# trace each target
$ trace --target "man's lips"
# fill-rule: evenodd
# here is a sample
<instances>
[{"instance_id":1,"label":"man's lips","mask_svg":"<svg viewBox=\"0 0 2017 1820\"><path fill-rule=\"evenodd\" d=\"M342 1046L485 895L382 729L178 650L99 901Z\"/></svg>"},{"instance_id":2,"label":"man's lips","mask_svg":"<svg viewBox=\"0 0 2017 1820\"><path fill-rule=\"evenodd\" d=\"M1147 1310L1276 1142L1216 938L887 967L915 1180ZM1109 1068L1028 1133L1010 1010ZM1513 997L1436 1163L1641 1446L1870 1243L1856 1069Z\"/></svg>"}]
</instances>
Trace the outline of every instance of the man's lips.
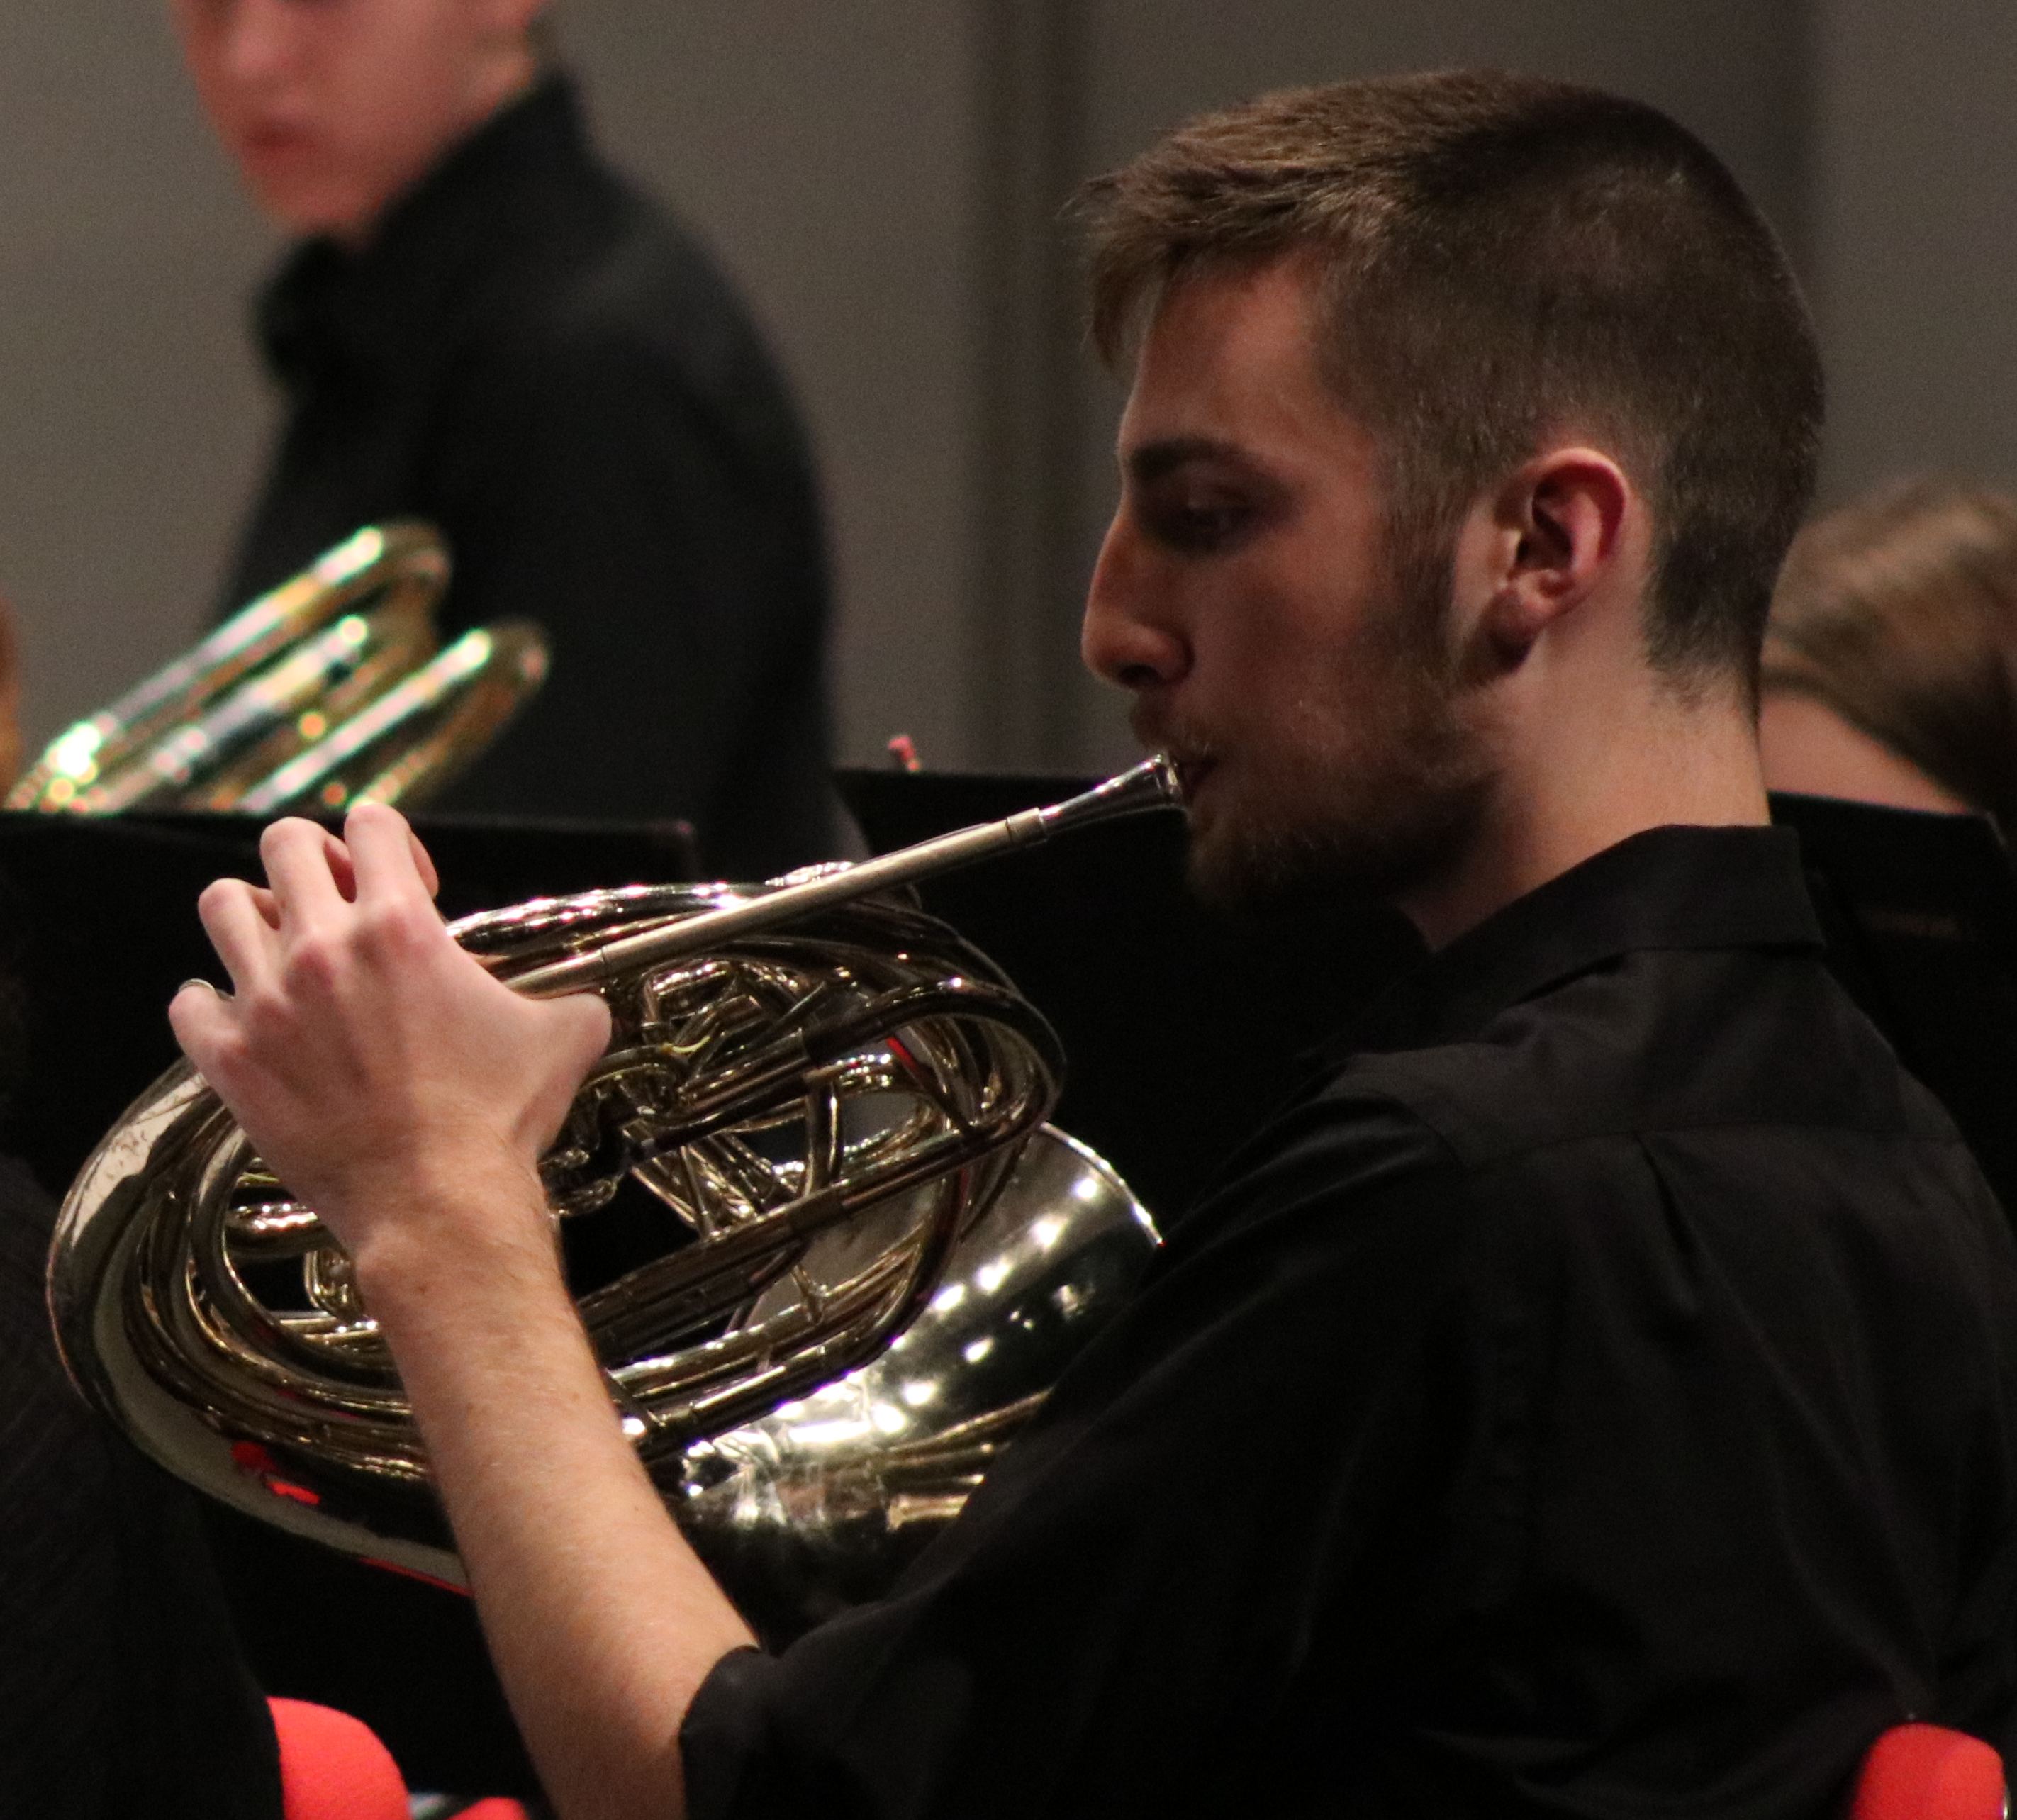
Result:
<instances>
[{"instance_id":1,"label":"man's lips","mask_svg":"<svg viewBox=\"0 0 2017 1820\"><path fill-rule=\"evenodd\" d=\"M1218 759L1207 750L1207 741L1188 735L1189 731L1173 717L1165 717L1156 705L1138 700L1130 717L1131 729L1145 750L1162 753L1175 769L1183 803L1187 811L1193 806L1197 793L1218 767Z\"/></svg>"},{"instance_id":2,"label":"man's lips","mask_svg":"<svg viewBox=\"0 0 2017 1820\"><path fill-rule=\"evenodd\" d=\"M1182 738L1164 738L1161 731L1149 723L1148 717L1136 717L1131 723L1135 737L1149 753L1161 753L1176 768L1176 782L1188 810L1219 761L1184 743Z\"/></svg>"},{"instance_id":3,"label":"man's lips","mask_svg":"<svg viewBox=\"0 0 2017 1820\"><path fill-rule=\"evenodd\" d=\"M1170 755L1176 768L1184 803L1187 810L1195 806L1199 793L1206 781L1216 768L1216 760L1209 758L1173 753Z\"/></svg>"},{"instance_id":4,"label":"man's lips","mask_svg":"<svg viewBox=\"0 0 2017 1820\"><path fill-rule=\"evenodd\" d=\"M240 140L246 155L254 158L269 159L300 153L312 143L312 135L305 127L285 122L269 121L256 123L246 128Z\"/></svg>"}]
</instances>

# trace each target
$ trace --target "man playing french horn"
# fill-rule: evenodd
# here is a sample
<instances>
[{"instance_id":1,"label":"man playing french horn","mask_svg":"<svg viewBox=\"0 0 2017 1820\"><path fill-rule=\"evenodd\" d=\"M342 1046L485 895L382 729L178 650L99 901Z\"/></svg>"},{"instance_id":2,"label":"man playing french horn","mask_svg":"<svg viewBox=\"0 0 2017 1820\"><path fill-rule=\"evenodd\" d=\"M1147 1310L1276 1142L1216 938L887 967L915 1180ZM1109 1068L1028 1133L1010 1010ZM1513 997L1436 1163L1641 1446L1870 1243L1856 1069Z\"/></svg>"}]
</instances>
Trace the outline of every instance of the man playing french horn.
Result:
<instances>
[{"instance_id":1,"label":"man playing french horn","mask_svg":"<svg viewBox=\"0 0 2017 1820\"><path fill-rule=\"evenodd\" d=\"M1268 1813L1811 1815L1831 1812L1877 1733L1912 1713L2012 1745L2017 1571L2017 1273L2004 1221L1947 1121L1827 978L1791 837L1769 829L1753 733L1756 647L1776 565L1810 493L1821 403L1813 338L1782 255L1727 172L1673 123L1637 103L1514 77L1441 75L1286 93L1191 125L1091 191L1095 333L1135 370L1119 446L1123 491L1088 602L1084 652L1182 769L1198 887L1239 905L1369 883L1409 913L1435 952L1176 1226L1146 1288L1072 1367L972 1503L890 1595L766 1656L687 1548L624 1442L563 1285L535 1164L607 1034L598 1000L516 996L444 936L426 860L394 811L360 808L339 842L302 822L268 831L266 888L222 881L201 905L236 993L186 988L171 1008L177 1034L279 1174L342 1238L408 1387L503 1679L562 1815Z\"/></svg>"}]
</instances>

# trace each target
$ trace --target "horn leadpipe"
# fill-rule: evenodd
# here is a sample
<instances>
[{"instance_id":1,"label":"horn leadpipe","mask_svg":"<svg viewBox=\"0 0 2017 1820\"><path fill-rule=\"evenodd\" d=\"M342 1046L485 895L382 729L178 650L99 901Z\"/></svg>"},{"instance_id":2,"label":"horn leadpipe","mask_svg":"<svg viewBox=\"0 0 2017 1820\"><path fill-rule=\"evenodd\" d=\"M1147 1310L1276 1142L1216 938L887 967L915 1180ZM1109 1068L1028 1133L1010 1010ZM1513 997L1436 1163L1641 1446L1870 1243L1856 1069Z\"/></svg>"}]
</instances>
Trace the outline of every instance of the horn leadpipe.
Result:
<instances>
[{"instance_id":1,"label":"horn leadpipe","mask_svg":"<svg viewBox=\"0 0 2017 1820\"><path fill-rule=\"evenodd\" d=\"M519 975L511 982L517 991L540 998L587 989L637 968L685 958L875 892L909 884L1004 853L1042 843L1059 833L1099 821L1182 803L1176 767L1165 756L1158 755L1063 803L1019 812L998 822L976 825L723 908L592 946Z\"/></svg>"}]
</instances>

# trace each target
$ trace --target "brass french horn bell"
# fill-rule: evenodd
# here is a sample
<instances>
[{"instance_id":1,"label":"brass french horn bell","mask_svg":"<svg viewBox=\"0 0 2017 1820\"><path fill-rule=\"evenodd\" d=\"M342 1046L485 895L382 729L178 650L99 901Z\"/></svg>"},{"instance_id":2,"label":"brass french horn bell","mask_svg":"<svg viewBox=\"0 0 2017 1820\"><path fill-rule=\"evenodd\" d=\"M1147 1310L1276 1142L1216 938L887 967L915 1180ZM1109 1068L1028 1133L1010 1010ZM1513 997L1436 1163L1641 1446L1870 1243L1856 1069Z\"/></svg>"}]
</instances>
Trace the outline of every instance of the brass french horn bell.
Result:
<instances>
[{"instance_id":1,"label":"brass french horn bell","mask_svg":"<svg viewBox=\"0 0 2017 1820\"><path fill-rule=\"evenodd\" d=\"M1063 1063L1050 1027L985 956L911 901L912 882L1085 824L1174 802L1174 774L1157 759L1067 803L967 829L857 865L821 868L766 887L640 887L532 902L452 925L455 938L521 991L597 991L612 1011L612 1038L540 1166L581 1313L624 1428L673 1511L770 1641L875 1591L947 1519L1075 1349L1129 1291L1156 1242L1149 1219L1104 1163L1045 1125ZM161 1464L224 1502L356 1555L459 1585L462 1577L402 1387L339 1245L265 1168L215 1093L186 1063L158 1079L100 1143L65 1199L50 1259L49 1297L64 1357L84 1392Z\"/></svg>"},{"instance_id":2,"label":"brass french horn bell","mask_svg":"<svg viewBox=\"0 0 2017 1820\"><path fill-rule=\"evenodd\" d=\"M244 607L192 648L96 713L63 731L7 793L5 808L103 814L128 810L207 810L270 815L294 808L327 814L366 800L413 804L447 783L478 755L546 678L549 655L543 634L527 620L474 628L439 648L431 612L449 576L449 555L438 532L416 521L363 528L292 579Z\"/></svg>"}]
</instances>

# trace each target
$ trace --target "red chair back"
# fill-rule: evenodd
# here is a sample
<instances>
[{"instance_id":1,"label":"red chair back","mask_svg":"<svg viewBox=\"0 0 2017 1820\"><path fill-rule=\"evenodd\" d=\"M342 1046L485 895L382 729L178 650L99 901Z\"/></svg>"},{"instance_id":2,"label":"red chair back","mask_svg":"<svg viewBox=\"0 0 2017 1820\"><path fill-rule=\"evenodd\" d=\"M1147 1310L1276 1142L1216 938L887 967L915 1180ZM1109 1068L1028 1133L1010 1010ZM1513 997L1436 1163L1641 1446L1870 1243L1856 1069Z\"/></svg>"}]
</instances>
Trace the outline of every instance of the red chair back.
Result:
<instances>
[{"instance_id":1,"label":"red chair back","mask_svg":"<svg viewBox=\"0 0 2017 1820\"><path fill-rule=\"evenodd\" d=\"M347 1713L310 1703L272 1698L269 1703L280 1745L284 1820L410 1820L408 1792L395 1760L370 1728Z\"/></svg>"},{"instance_id":2,"label":"red chair back","mask_svg":"<svg viewBox=\"0 0 2017 1820\"><path fill-rule=\"evenodd\" d=\"M375 1733L362 1721L341 1711L301 1701L270 1698L268 1703L280 1744L284 1820L410 1820L410 1796L396 1763ZM491 1797L460 1810L456 1820L529 1820L525 1807L514 1799Z\"/></svg>"},{"instance_id":3,"label":"red chair back","mask_svg":"<svg viewBox=\"0 0 2017 1820\"><path fill-rule=\"evenodd\" d=\"M1882 1733L1866 1757L1848 1814L1848 1820L2004 1820L2005 1798L2003 1764L1998 1752L1981 1740L1945 1727L1911 1722Z\"/></svg>"}]
</instances>

